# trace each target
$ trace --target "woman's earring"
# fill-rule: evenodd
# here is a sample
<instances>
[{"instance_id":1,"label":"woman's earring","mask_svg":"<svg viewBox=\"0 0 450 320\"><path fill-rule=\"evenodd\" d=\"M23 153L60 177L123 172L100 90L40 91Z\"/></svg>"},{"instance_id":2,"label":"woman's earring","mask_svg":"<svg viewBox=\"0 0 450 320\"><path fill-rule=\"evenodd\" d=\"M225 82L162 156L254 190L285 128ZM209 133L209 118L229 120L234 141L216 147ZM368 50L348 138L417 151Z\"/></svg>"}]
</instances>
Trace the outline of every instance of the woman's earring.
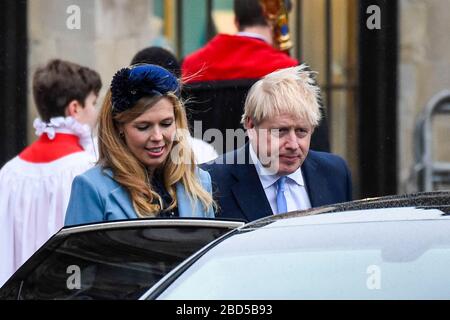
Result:
<instances>
[{"instance_id":1,"label":"woman's earring","mask_svg":"<svg viewBox=\"0 0 450 320\"><path fill-rule=\"evenodd\" d=\"M119 137L123 139L124 137L125 136L123 131L122 131L120 132L119 133Z\"/></svg>"}]
</instances>

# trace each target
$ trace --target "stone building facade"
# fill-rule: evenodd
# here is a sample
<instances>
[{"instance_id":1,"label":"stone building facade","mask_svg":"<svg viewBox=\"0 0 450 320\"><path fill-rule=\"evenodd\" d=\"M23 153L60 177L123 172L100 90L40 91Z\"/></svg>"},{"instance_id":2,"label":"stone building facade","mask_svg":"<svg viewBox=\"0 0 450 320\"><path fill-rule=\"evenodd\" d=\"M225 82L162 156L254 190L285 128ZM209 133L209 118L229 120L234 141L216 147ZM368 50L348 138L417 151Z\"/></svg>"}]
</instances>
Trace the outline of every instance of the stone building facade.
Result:
<instances>
[{"instance_id":1,"label":"stone building facade","mask_svg":"<svg viewBox=\"0 0 450 320\"><path fill-rule=\"evenodd\" d=\"M416 182L412 173L414 165L414 147L418 142L414 137L414 129L419 115L423 110L428 101L436 94L445 89L450 90L450 43L449 39L450 21L449 17L450 7L450 0L400 0L399 23L400 32L399 43L399 70L398 127L398 169L399 193L413 192L417 190ZM433 126L435 130L433 136L433 156L437 160L450 162L450 116L442 116L435 119Z\"/></svg>"},{"instance_id":2,"label":"stone building facade","mask_svg":"<svg viewBox=\"0 0 450 320\"><path fill-rule=\"evenodd\" d=\"M102 97L115 71L128 64L132 57L138 50L150 45L151 41L160 35L160 21L152 15L154 0L40 0L28 2L29 67L28 100L28 140L32 141L35 137L31 124L36 115L34 104L31 93L31 78L37 66L43 64L50 59L58 57L92 67L101 74L104 85ZM399 0L399 45L397 125L397 166L398 194L417 191L417 186L414 174L414 148L417 143L414 137L414 130L417 118L433 95L445 89L450 89L450 41L448 41L450 0ZM434 122L436 130L433 149L435 158L444 161L450 161L450 117L441 117ZM80 29L68 28L74 11L67 10L72 6L77 6L80 10Z\"/></svg>"},{"instance_id":3,"label":"stone building facade","mask_svg":"<svg viewBox=\"0 0 450 320\"><path fill-rule=\"evenodd\" d=\"M37 115L31 91L31 82L32 76L37 67L44 64L52 58L59 58L75 62L92 68L99 72L102 78L103 86L98 104L100 104L113 75L118 69L129 64L132 58L137 51L149 45L157 35L156 20L151 16L153 0L40 0L38 1L28 1L29 67L29 95L28 138L31 142L35 138L31 123Z\"/></svg>"}]
</instances>

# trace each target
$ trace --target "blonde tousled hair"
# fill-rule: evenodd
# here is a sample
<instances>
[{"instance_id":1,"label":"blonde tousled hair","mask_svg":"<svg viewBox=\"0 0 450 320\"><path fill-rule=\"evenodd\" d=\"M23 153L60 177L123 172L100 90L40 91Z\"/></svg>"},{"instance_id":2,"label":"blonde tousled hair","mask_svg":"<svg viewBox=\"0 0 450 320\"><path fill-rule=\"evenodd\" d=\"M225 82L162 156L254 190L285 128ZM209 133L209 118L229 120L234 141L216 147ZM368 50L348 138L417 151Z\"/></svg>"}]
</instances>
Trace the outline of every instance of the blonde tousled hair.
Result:
<instances>
[{"instance_id":1,"label":"blonde tousled hair","mask_svg":"<svg viewBox=\"0 0 450 320\"><path fill-rule=\"evenodd\" d=\"M253 85L249 91L245 102L244 113L240 122L245 125L246 118L252 119L257 124L266 119L284 113L288 113L296 115L301 118L306 120L312 127L317 127L321 119L320 98L320 90L313 77L314 72L308 70L307 65L303 64L302 65L278 70L267 75Z\"/></svg>"},{"instance_id":2,"label":"blonde tousled hair","mask_svg":"<svg viewBox=\"0 0 450 320\"><path fill-rule=\"evenodd\" d=\"M147 170L143 164L133 155L120 134L120 125L133 120L142 114L164 97L169 99L174 107L175 122L177 130L176 137L171 150L176 147L177 155L169 154L162 168L164 186L173 200L167 208L160 209L171 210L177 206L176 191L176 183L182 183L193 204L195 200L200 202L205 210L215 205L211 194L204 189L197 176L194 155L188 141L188 125L185 111L181 102L172 92L160 97L152 98L146 97L142 98L131 108L116 115L112 111L111 93L109 89L100 112L98 133L99 145L99 164L104 168L112 170L114 179L128 191L134 208L139 217L154 217L159 213L160 207L152 204L156 198L162 206L162 199L152 188L149 179ZM174 157L183 161L173 161Z\"/></svg>"}]
</instances>

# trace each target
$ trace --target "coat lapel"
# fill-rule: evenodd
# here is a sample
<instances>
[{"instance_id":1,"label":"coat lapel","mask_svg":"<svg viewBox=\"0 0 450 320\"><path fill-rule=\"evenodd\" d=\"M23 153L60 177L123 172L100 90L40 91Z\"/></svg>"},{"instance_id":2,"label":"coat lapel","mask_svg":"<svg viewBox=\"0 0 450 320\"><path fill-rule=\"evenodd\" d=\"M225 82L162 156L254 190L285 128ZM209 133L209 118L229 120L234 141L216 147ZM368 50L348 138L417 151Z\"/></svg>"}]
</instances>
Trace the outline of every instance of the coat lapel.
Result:
<instances>
[{"instance_id":1,"label":"coat lapel","mask_svg":"<svg viewBox=\"0 0 450 320\"><path fill-rule=\"evenodd\" d=\"M193 200L192 202L183 184L178 182L176 185L176 192L177 202L179 217L187 217L210 218L214 218L214 212L211 206L206 212L199 200ZM202 183L203 186L207 191L209 187Z\"/></svg>"},{"instance_id":2,"label":"coat lapel","mask_svg":"<svg viewBox=\"0 0 450 320\"><path fill-rule=\"evenodd\" d=\"M326 178L320 170L319 170L317 162L315 160L315 155L313 151L310 152L302 165L302 172L304 176L307 192L310 199L311 205L313 207L318 207L323 205L328 204L327 199L329 199L329 191L327 187L327 182Z\"/></svg>"},{"instance_id":3,"label":"coat lapel","mask_svg":"<svg viewBox=\"0 0 450 320\"><path fill-rule=\"evenodd\" d=\"M244 164L235 164L233 167L231 172L237 181L232 187L232 192L242 212L247 220L252 221L267 216L272 215L272 210L268 201L254 165L249 160L248 152L249 144L246 144L245 146L237 151L237 159L244 159L239 157L245 157L246 160ZM245 155L241 154L245 151Z\"/></svg>"},{"instance_id":4,"label":"coat lapel","mask_svg":"<svg viewBox=\"0 0 450 320\"><path fill-rule=\"evenodd\" d=\"M110 201L122 210L116 210L112 215L114 216L109 217L108 220L133 219L139 218L138 217L132 205L130 197L127 191L121 186L113 180L117 187L112 190L109 195ZM109 169L102 171L107 175L113 179L113 172Z\"/></svg>"},{"instance_id":5,"label":"coat lapel","mask_svg":"<svg viewBox=\"0 0 450 320\"><path fill-rule=\"evenodd\" d=\"M121 208L122 212L121 213L119 209L115 214L114 220L119 219L134 219L138 218L138 217L132 205L128 192L127 193L123 187L119 187L110 192L110 197L111 201ZM112 218L107 220L113 220ZM123 217L122 215L123 212Z\"/></svg>"}]
</instances>

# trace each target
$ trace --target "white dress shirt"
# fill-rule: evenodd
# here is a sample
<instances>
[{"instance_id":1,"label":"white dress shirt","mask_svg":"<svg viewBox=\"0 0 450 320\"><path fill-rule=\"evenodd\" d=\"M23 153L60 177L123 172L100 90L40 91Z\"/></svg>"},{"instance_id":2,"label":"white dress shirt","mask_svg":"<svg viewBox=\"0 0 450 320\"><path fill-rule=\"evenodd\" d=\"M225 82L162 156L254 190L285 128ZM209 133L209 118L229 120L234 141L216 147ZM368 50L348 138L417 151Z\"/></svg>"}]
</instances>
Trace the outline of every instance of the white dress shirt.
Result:
<instances>
[{"instance_id":1,"label":"white dress shirt","mask_svg":"<svg viewBox=\"0 0 450 320\"><path fill-rule=\"evenodd\" d=\"M288 212L298 210L310 209L311 205L309 197L306 190L305 184L300 167L294 172L286 176L285 190L284 194L286 199ZM250 151L250 155L256 169L267 198L270 204L273 214L282 213L278 212L276 199L277 191L277 180L281 177L278 175L270 174L267 169L263 167L251 145L249 147Z\"/></svg>"},{"instance_id":2,"label":"white dress shirt","mask_svg":"<svg viewBox=\"0 0 450 320\"><path fill-rule=\"evenodd\" d=\"M262 35L257 33L251 32L247 32L244 31L236 33L236 35L246 37L255 38L261 40L262 40L267 43L269 43L268 39Z\"/></svg>"}]
</instances>

